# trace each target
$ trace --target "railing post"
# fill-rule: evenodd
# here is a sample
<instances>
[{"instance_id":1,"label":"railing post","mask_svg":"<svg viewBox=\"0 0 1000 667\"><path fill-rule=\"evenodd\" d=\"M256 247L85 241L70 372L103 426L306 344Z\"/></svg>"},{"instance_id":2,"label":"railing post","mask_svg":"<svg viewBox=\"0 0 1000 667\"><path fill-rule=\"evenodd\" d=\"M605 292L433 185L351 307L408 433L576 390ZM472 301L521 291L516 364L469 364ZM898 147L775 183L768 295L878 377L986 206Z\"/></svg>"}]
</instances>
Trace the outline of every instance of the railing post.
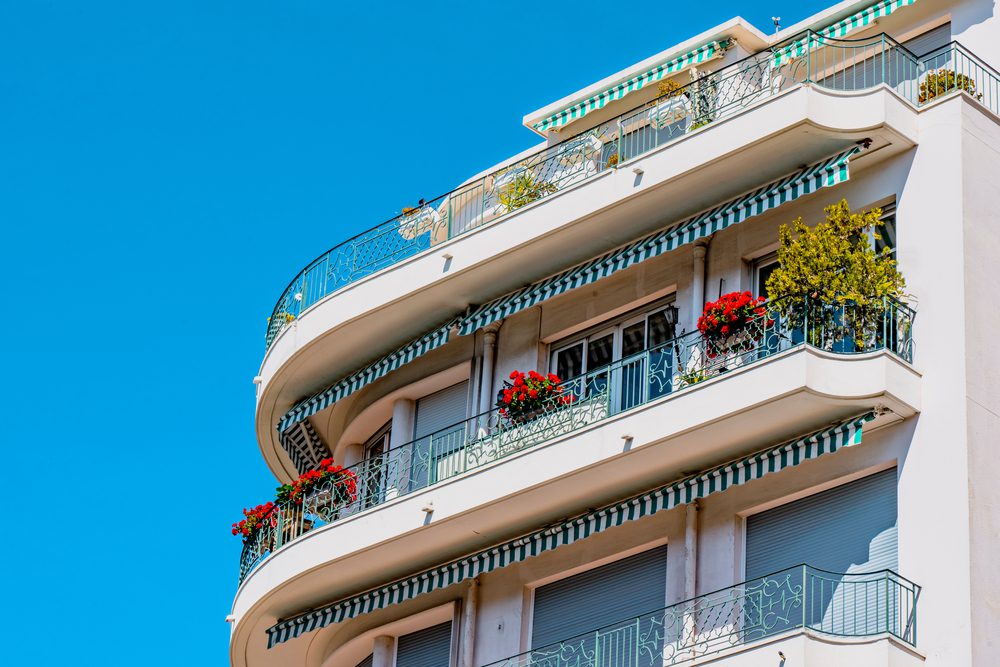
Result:
<instances>
[{"instance_id":1,"label":"railing post","mask_svg":"<svg viewBox=\"0 0 1000 667\"><path fill-rule=\"evenodd\" d=\"M880 631L889 631L890 606L889 599L889 575L888 571L884 571L883 575L885 583L885 628L879 628ZM876 617L876 625L878 620Z\"/></svg>"},{"instance_id":2,"label":"railing post","mask_svg":"<svg viewBox=\"0 0 1000 667\"><path fill-rule=\"evenodd\" d=\"M808 566L802 564L802 572L803 576L802 581L802 629L808 627L807 624L808 580Z\"/></svg>"}]
</instances>

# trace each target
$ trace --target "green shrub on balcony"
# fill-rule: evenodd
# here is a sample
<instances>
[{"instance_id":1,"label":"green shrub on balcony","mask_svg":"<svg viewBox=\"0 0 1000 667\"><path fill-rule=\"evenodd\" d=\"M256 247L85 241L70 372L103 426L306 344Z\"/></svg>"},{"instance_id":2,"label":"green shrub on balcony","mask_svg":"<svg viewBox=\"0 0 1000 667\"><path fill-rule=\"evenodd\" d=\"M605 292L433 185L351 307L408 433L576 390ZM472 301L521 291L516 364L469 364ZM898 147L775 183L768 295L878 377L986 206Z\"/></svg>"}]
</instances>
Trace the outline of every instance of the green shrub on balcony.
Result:
<instances>
[{"instance_id":1,"label":"green shrub on balcony","mask_svg":"<svg viewBox=\"0 0 1000 667\"><path fill-rule=\"evenodd\" d=\"M791 328L805 331L808 342L821 348L830 346L833 342L853 339L857 350L870 349L872 341L884 333L887 301L904 297L905 281L888 247L877 253L870 240L869 232L879 240L878 229L884 225L879 207L853 214L846 199L825 208L826 219L813 227L807 226L800 218L780 228L779 266L768 279L766 287L774 308Z\"/></svg>"},{"instance_id":2,"label":"green shrub on balcony","mask_svg":"<svg viewBox=\"0 0 1000 667\"><path fill-rule=\"evenodd\" d=\"M500 189L498 196L501 205L506 212L510 212L535 201L549 194L556 192L557 188L554 184L537 178L531 170L524 170L516 174L511 182Z\"/></svg>"},{"instance_id":3,"label":"green shrub on balcony","mask_svg":"<svg viewBox=\"0 0 1000 667\"><path fill-rule=\"evenodd\" d=\"M936 70L931 70L919 87L918 98L918 103L922 104L955 90L962 90L978 100L982 100L982 95L977 93L976 83L969 77L949 69L943 68Z\"/></svg>"}]
</instances>

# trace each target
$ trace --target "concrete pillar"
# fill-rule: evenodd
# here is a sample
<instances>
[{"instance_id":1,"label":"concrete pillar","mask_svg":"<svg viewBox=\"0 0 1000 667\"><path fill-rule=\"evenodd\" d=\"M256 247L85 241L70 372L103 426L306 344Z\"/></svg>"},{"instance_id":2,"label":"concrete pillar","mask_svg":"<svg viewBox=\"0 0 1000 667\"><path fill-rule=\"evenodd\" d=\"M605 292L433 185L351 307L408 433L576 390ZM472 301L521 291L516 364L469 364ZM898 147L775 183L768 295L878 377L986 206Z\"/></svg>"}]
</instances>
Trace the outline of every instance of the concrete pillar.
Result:
<instances>
[{"instance_id":1,"label":"concrete pillar","mask_svg":"<svg viewBox=\"0 0 1000 667\"><path fill-rule=\"evenodd\" d=\"M490 410L494 402L493 386L494 380L495 355L498 331L502 322L494 322L483 329L484 338L482 375L480 391L480 398L479 413L484 413Z\"/></svg>"},{"instance_id":2,"label":"concrete pillar","mask_svg":"<svg viewBox=\"0 0 1000 667\"><path fill-rule=\"evenodd\" d=\"M685 568L684 572L685 590L685 600L697 596L697 562L698 540L698 514L699 508L697 499L685 506L685 533L684 546Z\"/></svg>"},{"instance_id":3,"label":"concrete pillar","mask_svg":"<svg viewBox=\"0 0 1000 667\"><path fill-rule=\"evenodd\" d=\"M474 578L469 582L462 610L460 667L474 667L475 629L477 618L479 583L478 578Z\"/></svg>"},{"instance_id":4,"label":"concrete pillar","mask_svg":"<svg viewBox=\"0 0 1000 667\"><path fill-rule=\"evenodd\" d=\"M396 643L396 638L391 636L382 635L374 639L372 667L394 667Z\"/></svg>"},{"instance_id":5,"label":"concrete pillar","mask_svg":"<svg viewBox=\"0 0 1000 667\"><path fill-rule=\"evenodd\" d=\"M691 292L692 296L691 309L688 318L690 325L686 331L694 331L697 327L697 322L704 308L706 301L706 259L708 239L700 239L695 244L693 249L692 287Z\"/></svg>"},{"instance_id":6,"label":"concrete pillar","mask_svg":"<svg viewBox=\"0 0 1000 667\"><path fill-rule=\"evenodd\" d=\"M395 399L393 406L390 436L390 449L395 449L412 441L414 436L415 416L415 401L405 398Z\"/></svg>"}]
</instances>

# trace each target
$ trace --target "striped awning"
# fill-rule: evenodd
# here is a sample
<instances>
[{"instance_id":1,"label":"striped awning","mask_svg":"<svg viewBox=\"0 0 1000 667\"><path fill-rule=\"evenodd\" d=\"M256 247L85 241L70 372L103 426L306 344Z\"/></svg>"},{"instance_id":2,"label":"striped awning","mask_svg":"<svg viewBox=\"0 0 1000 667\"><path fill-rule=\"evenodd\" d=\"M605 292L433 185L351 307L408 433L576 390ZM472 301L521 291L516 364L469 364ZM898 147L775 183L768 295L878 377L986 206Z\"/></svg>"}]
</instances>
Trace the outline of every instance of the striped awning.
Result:
<instances>
[{"instance_id":1,"label":"striped awning","mask_svg":"<svg viewBox=\"0 0 1000 667\"><path fill-rule=\"evenodd\" d=\"M355 372L312 397L295 406L277 423L277 430L282 433L294 425L321 411L416 358L446 344L449 340L451 329L457 324L457 319L452 319L448 322L412 341L364 368Z\"/></svg>"},{"instance_id":2,"label":"striped awning","mask_svg":"<svg viewBox=\"0 0 1000 667\"><path fill-rule=\"evenodd\" d=\"M637 76L616 85L594 96L572 105L532 126L540 132L560 128L583 117L591 112L602 108L608 104L663 78L691 66L711 60L723 54L730 44L728 40L710 42L692 51L666 61Z\"/></svg>"},{"instance_id":3,"label":"striped awning","mask_svg":"<svg viewBox=\"0 0 1000 667\"><path fill-rule=\"evenodd\" d=\"M812 31L788 45L776 49L774 53L774 66L779 66L797 57L804 55L809 51L825 44L825 38L841 38L858 29L867 27L874 23L876 19L889 15L899 9L914 4L917 0L883 0L842 20L814 32Z\"/></svg>"},{"instance_id":4,"label":"striped awning","mask_svg":"<svg viewBox=\"0 0 1000 667\"><path fill-rule=\"evenodd\" d=\"M269 648L309 632L403 602L419 596L510 565L612 528L707 496L861 442L863 425L875 418L873 413L866 413L831 428L822 430L654 490L579 516L556 526L536 531L449 563L277 623L267 630Z\"/></svg>"},{"instance_id":5,"label":"striped awning","mask_svg":"<svg viewBox=\"0 0 1000 667\"><path fill-rule=\"evenodd\" d=\"M847 150L729 201L706 212L697 215L562 272L487 303L474 310L459 323L459 333L467 335L487 325L553 297L604 278L634 265L721 230L822 188L838 184L849 179L849 159L860 150L858 145Z\"/></svg>"},{"instance_id":6,"label":"striped awning","mask_svg":"<svg viewBox=\"0 0 1000 667\"><path fill-rule=\"evenodd\" d=\"M326 445L307 419L279 434L279 440L296 469L300 474L317 468L322 460L331 455Z\"/></svg>"}]
</instances>

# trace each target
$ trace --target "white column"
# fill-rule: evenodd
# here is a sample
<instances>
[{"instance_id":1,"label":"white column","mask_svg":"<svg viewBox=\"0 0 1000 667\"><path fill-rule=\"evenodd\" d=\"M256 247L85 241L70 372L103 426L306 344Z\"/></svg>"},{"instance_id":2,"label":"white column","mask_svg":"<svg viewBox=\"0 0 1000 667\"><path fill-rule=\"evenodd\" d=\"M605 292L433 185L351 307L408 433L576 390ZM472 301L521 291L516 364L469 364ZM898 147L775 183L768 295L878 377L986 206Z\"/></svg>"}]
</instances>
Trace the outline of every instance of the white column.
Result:
<instances>
[{"instance_id":1,"label":"white column","mask_svg":"<svg viewBox=\"0 0 1000 667\"><path fill-rule=\"evenodd\" d=\"M375 638L373 648L373 667L394 667L395 658L396 638L391 636L382 635Z\"/></svg>"},{"instance_id":2,"label":"white column","mask_svg":"<svg viewBox=\"0 0 1000 667\"><path fill-rule=\"evenodd\" d=\"M697 596L697 558L698 536L698 501L696 500L685 506L685 530L684 549L685 567L684 571L685 589L685 600Z\"/></svg>"},{"instance_id":3,"label":"white column","mask_svg":"<svg viewBox=\"0 0 1000 667\"><path fill-rule=\"evenodd\" d=\"M474 578L469 583L462 609L461 657L460 662L461 667L474 667L475 627L477 616L479 583L478 578Z\"/></svg>"},{"instance_id":4,"label":"white column","mask_svg":"<svg viewBox=\"0 0 1000 667\"><path fill-rule=\"evenodd\" d=\"M693 248L693 267L691 291L692 298L691 309L689 316L690 327L686 330L691 331L697 329L697 322L703 310L706 300L706 259L708 239L698 239Z\"/></svg>"},{"instance_id":5,"label":"white column","mask_svg":"<svg viewBox=\"0 0 1000 667\"><path fill-rule=\"evenodd\" d=\"M495 353L498 331L502 322L494 322L483 329L484 338L482 376L480 390L480 401L479 412L484 413L490 410L494 402L494 396L492 390L494 379Z\"/></svg>"},{"instance_id":6,"label":"white column","mask_svg":"<svg viewBox=\"0 0 1000 667\"><path fill-rule=\"evenodd\" d=\"M353 443L347 445L344 449L344 456L342 465L345 467L349 467L357 464L364 458L364 446L359 443Z\"/></svg>"},{"instance_id":7,"label":"white column","mask_svg":"<svg viewBox=\"0 0 1000 667\"><path fill-rule=\"evenodd\" d=\"M415 408L415 401L405 398L395 399L393 406L389 448L394 449L399 447L412 441L414 436Z\"/></svg>"}]
</instances>

